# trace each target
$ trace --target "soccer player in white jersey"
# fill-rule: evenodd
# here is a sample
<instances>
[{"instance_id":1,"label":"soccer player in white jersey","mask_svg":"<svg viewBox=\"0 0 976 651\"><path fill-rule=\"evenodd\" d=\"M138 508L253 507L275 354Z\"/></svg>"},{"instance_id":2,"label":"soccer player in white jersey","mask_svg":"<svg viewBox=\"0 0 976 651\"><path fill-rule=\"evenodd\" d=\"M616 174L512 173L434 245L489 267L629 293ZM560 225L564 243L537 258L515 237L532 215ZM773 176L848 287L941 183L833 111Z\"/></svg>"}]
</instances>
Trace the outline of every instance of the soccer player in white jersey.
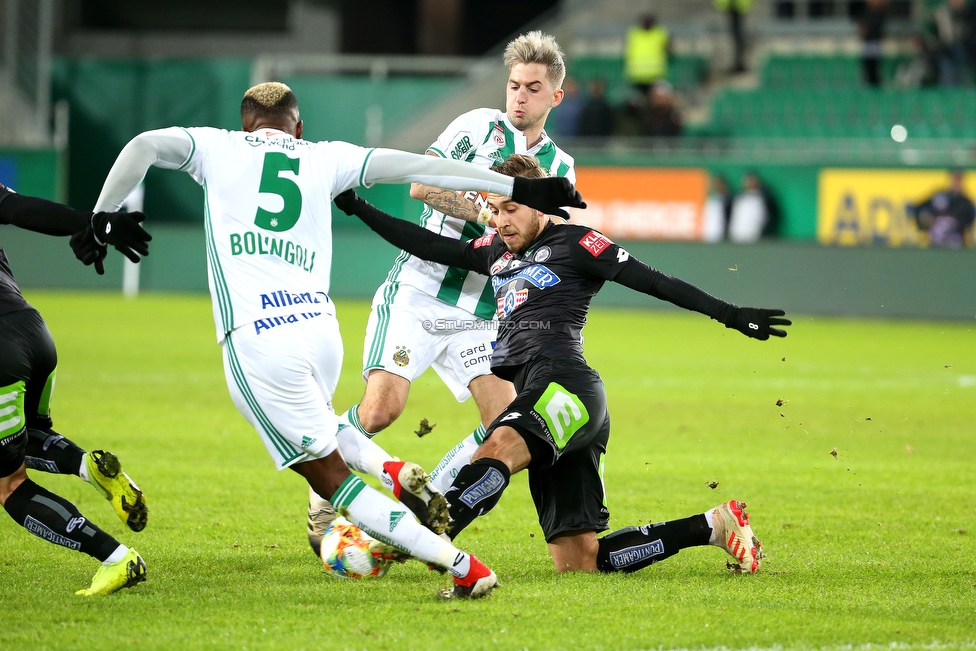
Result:
<instances>
[{"instance_id":1,"label":"soccer player in white jersey","mask_svg":"<svg viewBox=\"0 0 976 651\"><path fill-rule=\"evenodd\" d=\"M530 187L476 166L390 150L364 148L341 142L309 142L301 139L302 128L296 96L284 84L269 82L248 89L241 106L243 131L174 127L141 133L124 147L108 176L98 200L98 210L117 210L151 166L186 171L204 188L208 274L218 341L222 348L226 380L235 405L258 432L278 469L290 468L302 475L312 488L349 513L349 519L373 537L450 571L454 578L453 596L476 597L488 594L497 583L494 571L412 519L400 504L367 485L348 468L377 476L398 498L421 500L421 517L432 516L434 529L446 527L446 519L436 521L444 502L419 466L397 461L352 428L340 426L331 404L342 362L342 345L329 290L332 246L330 199L346 189L377 183L431 182L453 188L521 195L542 210L583 203L569 182L562 179L540 179L550 183Z\"/></svg>"},{"instance_id":2,"label":"soccer player in white jersey","mask_svg":"<svg viewBox=\"0 0 976 651\"><path fill-rule=\"evenodd\" d=\"M389 426L403 412L411 383L432 366L459 402L473 396L482 420L476 430L446 454L431 474L433 485L443 492L450 486L458 470L467 464L484 437L485 429L516 396L512 384L491 374L490 361L495 335L496 302L486 276L432 262L402 252L374 297L364 342L363 373L367 385L362 401L342 414L339 419L370 437ZM574 161L549 138L544 129L549 112L563 100L564 56L554 38L535 30L509 42L503 60L509 71L505 109L479 108L456 117L427 150L428 156L467 161L488 169L515 153L535 156L551 176L565 177L575 183ZM491 215L484 195L476 192L459 193L430 184L413 183L410 196L426 203L420 225L438 234L462 240L483 236ZM308 536L314 550L335 510L313 492L310 496Z\"/></svg>"}]
</instances>

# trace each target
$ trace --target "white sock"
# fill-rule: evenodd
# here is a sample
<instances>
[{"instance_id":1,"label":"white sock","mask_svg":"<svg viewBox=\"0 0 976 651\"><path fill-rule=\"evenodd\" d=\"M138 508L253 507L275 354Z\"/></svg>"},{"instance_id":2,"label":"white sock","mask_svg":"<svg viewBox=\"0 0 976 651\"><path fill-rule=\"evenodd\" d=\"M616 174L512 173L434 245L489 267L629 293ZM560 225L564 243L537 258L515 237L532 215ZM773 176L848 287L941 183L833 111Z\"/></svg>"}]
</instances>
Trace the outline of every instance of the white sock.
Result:
<instances>
[{"instance_id":1,"label":"white sock","mask_svg":"<svg viewBox=\"0 0 976 651\"><path fill-rule=\"evenodd\" d=\"M340 424L336 436L340 453L348 466L355 471L369 474L382 480L383 464L395 459L369 438L353 427Z\"/></svg>"},{"instance_id":2,"label":"white sock","mask_svg":"<svg viewBox=\"0 0 976 651\"><path fill-rule=\"evenodd\" d=\"M484 440L485 434L485 428L482 424L475 431L451 449L442 459L430 474L431 481L440 493L445 493L450 488L457 474L462 467L469 464L474 453Z\"/></svg>"},{"instance_id":3,"label":"white sock","mask_svg":"<svg viewBox=\"0 0 976 651\"><path fill-rule=\"evenodd\" d=\"M717 543L717 537L714 529L713 518L713 513L714 509L710 509L704 513L707 523L711 530L710 537L708 543L713 545Z\"/></svg>"},{"instance_id":4,"label":"white sock","mask_svg":"<svg viewBox=\"0 0 976 651\"><path fill-rule=\"evenodd\" d=\"M345 509L349 519L370 536L404 550L417 559L443 567L459 578L466 576L470 568L470 557L419 523L407 508L366 484L357 475L350 475L331 498L336 509Z\"/></svg>"},{"instance_id":5,"label":"white sock","mask_svg":"<svg viewBox=\"0 0 976 651\"><path fill-rule=\"evenodd\" d=\"M120 544L116 549L106 560L101 563L104 565L108 565L119 562L123 559L125 555L128 551L128 548L124 545Z\"/></svg>"},{"instance_id":6,"label":"white sock","mask_svg":"<svg viewBox=\"0 0 976 651\"><path fill-rule=\"evenodd\" d=\"M87 460L88 453L85 453L82 458L79 470L79 477L84 481L89 482L90 480L87 469L86 458Z\"/></svg>"}]
</instances>

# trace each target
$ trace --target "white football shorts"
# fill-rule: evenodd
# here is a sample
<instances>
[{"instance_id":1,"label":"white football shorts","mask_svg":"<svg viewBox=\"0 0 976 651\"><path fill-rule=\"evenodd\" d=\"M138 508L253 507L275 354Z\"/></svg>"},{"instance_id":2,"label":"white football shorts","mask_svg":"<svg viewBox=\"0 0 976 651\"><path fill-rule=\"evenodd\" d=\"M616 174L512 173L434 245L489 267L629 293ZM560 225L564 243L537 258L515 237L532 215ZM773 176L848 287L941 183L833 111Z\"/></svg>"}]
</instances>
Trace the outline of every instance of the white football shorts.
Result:
<instances>
[{"instance_id":1,"label":"white football shorts","mask_svg":"<svg viewBox=\"0 0 976 651\"><path fill-rule=\"evenodd\" d=\"M339 327L331 302L317 315L299 313L286 318L266 319L234 329L222 344L225 376L232 399L241 413L257 431L279 471L297 463L325 457L337 448L336 436L338 420L331 403L340 374L343 352Z\"/></svg>"},{"instance_id":2,"label":"white football shorts","mask_svg":"<svg viewBox=\"0 0 976 651\"><path fill-rule=\"evenodd\" d=\"M398 283L396 288L385 282L375 293L366 330L363 355L363 375L364 381L372 370L381 369L413 382L431 366L460 403L471 396L467 386L477 377L491 373L490 362L497 331L497 323L477 318L467 311L439 300L410 285Z\"/></svg>"}]
</instances>

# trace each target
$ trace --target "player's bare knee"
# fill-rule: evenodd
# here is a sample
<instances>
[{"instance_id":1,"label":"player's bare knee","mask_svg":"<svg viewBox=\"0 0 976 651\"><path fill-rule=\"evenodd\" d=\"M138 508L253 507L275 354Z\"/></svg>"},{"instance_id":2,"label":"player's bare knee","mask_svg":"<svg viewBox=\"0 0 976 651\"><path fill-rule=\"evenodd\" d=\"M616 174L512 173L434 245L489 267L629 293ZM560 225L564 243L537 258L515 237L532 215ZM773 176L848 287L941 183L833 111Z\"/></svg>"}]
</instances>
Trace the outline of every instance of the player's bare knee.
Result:
<instances>
[{"instance_id":1,"label":"player's bare knee","mask_svg":"<svg viewBox=\"0 0 976 651\"><path fill-rule=\"evenodd\" d=\"M27 478L26 471L22 465L19 469L8 475L0 478L0 505L5 504L8 498Z\"/></svg>"}]
</instances>

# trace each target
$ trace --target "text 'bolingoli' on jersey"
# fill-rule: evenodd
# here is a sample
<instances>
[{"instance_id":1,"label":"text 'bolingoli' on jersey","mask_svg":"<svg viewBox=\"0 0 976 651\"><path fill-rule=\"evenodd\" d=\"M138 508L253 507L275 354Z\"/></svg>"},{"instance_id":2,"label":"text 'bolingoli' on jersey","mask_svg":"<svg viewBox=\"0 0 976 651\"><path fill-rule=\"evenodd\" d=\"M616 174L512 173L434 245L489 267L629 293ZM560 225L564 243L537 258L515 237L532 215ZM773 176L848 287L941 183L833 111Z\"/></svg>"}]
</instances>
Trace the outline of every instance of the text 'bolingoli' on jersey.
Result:
<instances>
[{"instance_id":1,"label":"text 'bolingoli' on jersey","mask_svg":"<svg viewBox=\"0 0 976 651\"><path fill-rule=\"evenodd\" d=\"M332 250L332 198L343 191L363 184L363 176L372 150L343 142L308 142L271 128L246 133L205 127L181 129L193 142L192 152L181 167L203 187L205 196L205 227L209 286L211 291L218 343L235 328L247 325L258 329L335 312L329 297Z\"/></svg>"},{"instance_id":2,"label":"text 'bolingoli' on jersey","mask_svg":"<svg viewBox=\"0 0 976 651\"><path fill-rule=\"evenodd\" d=\"M445 158L469 162L488 169L514 154L527 154L535 157L552 176L565 177L576 183L574 161L543 132L541 141L529 150L525 136L510 123L505 112L497 109L481 108L463 114L454 120L428 149L428 153ZM455 305L479 318L489 320L495 316L495 298L486 276L463 269L425 261L402 251L388 275L387 282L408 284L451 305ZM426 205L419 225L442 236L466 241L483 236L486 226L450 217ZM464 195L481 207L487 206L485 195L470 191Z\"/></svg>"}]
</instances>

